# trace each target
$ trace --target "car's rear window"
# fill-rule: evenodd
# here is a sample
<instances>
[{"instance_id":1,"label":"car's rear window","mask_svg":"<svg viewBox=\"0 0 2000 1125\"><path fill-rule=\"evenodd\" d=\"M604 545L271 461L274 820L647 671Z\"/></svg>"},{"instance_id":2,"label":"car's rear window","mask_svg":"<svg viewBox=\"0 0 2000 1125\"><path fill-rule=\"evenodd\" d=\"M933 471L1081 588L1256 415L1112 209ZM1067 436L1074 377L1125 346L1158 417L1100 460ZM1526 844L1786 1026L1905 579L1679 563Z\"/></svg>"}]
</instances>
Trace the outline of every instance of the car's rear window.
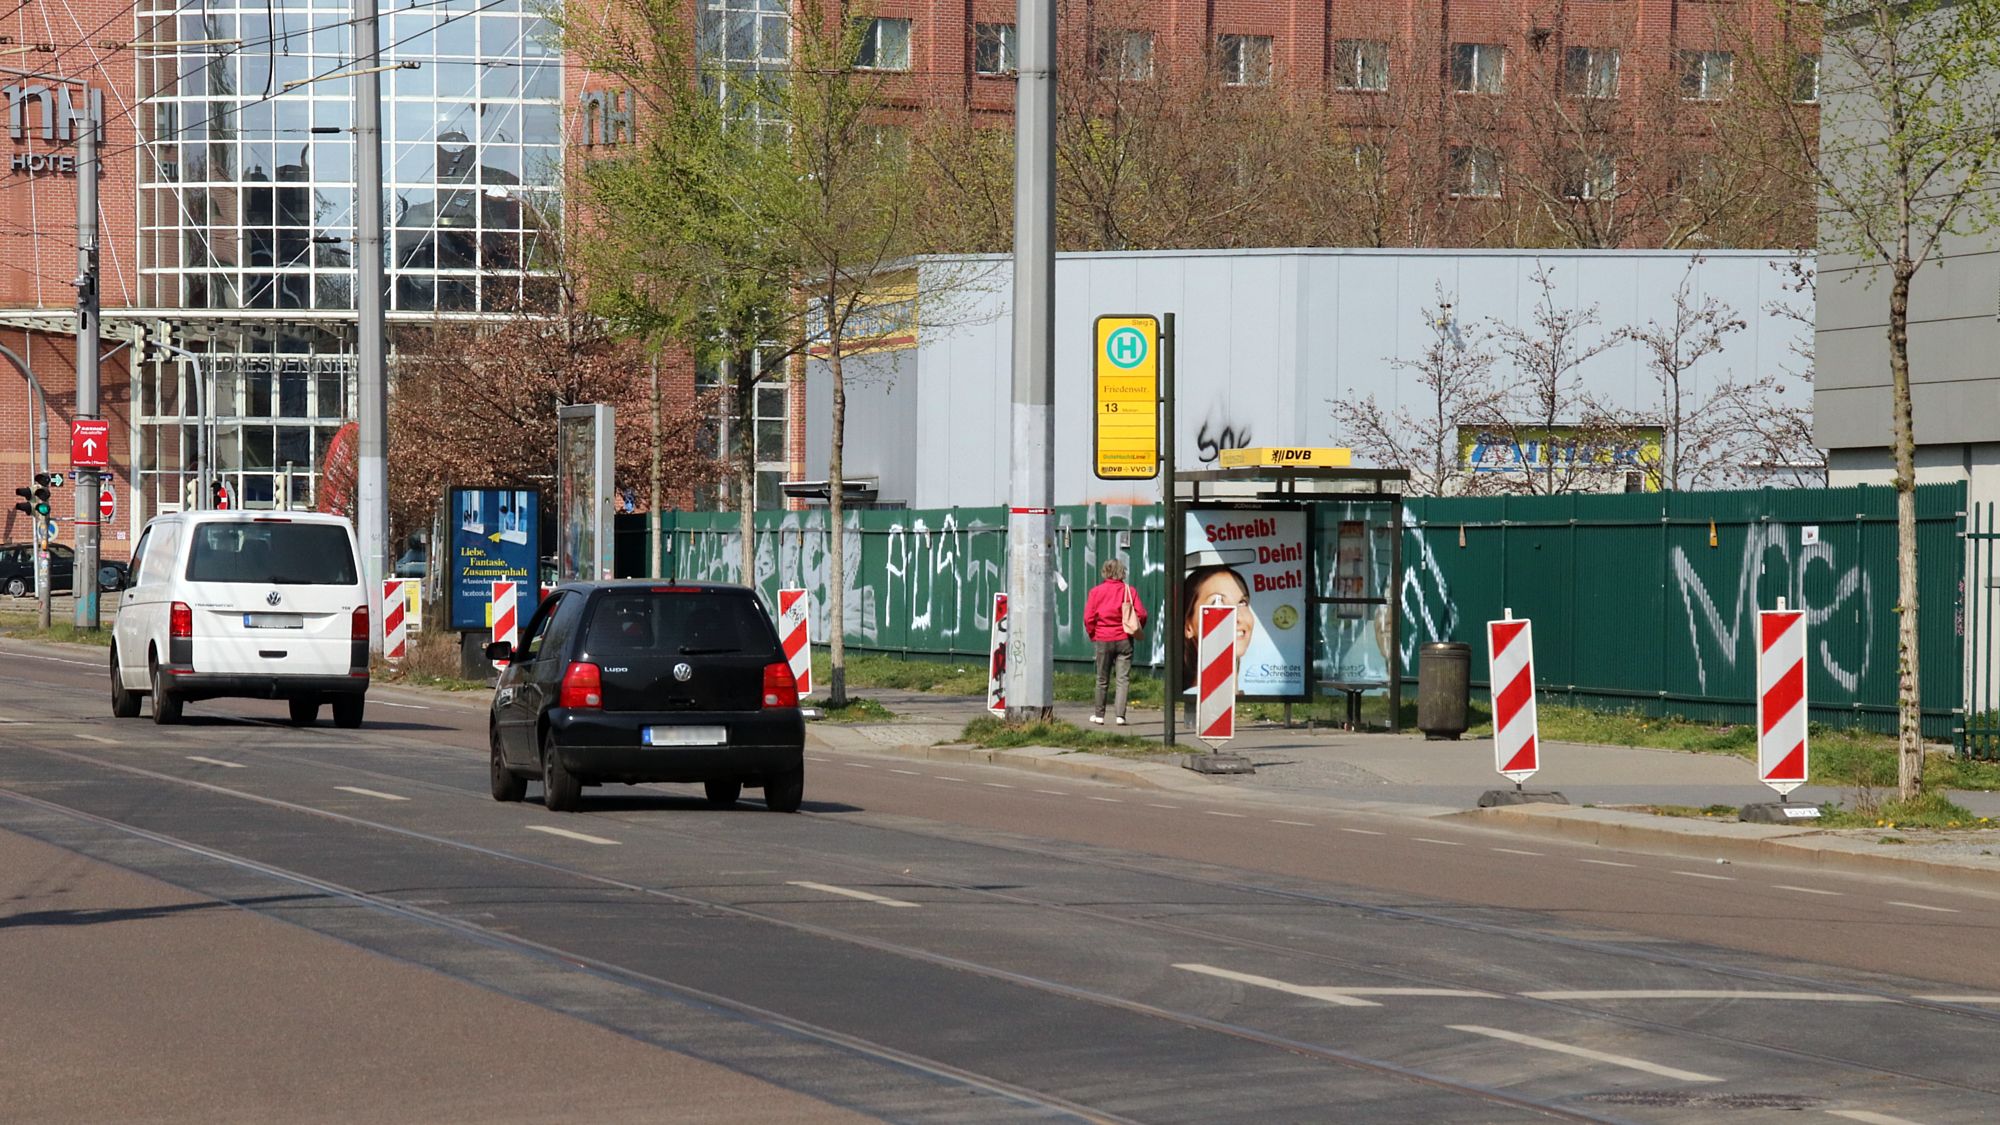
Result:
<instances>
[{"instance_id":1,"label":"car's rear window","mask_svg":"<svg viewBox=\"0 0 2000 1125\"><path fill-rule=\"evenodd\" d=\"M759 605L749 597L723 593L641 590L603 594L593 605L585 637L585 649L594 656L622 651L663 655L688 655L771 652L774 648L770 628Z\"/></svg>"},{"instance_id":2,"label":"car's rear window","mask_svg":"<svg viewBox=\"0 0 2000 1125\"><path fill-rule=\"evenodd\" d=\"M190 581L294 585L352 585L358 581L352 548L345 528L333 524L280 522L220 522L195 525L185 578Z\"/></svg>"}]
</instances>

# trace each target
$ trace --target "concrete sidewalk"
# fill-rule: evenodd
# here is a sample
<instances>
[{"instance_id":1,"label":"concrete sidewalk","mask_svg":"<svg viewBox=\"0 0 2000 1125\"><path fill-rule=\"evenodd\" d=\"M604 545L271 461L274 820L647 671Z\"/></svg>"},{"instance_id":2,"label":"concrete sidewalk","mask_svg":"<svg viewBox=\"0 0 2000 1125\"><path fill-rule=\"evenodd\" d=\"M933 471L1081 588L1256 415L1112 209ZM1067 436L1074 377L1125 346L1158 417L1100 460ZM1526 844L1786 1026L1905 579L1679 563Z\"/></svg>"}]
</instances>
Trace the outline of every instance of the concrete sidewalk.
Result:
<instances>
[{"instance_id":1,"label":"concrete sidewalk","mask_svg":"<svg viewBox=\"0 0 2000 1125\"><path fill-rule=\"evenodd\" d=\"M1122 756L1039 747L993 750L957 742L966 722L984 713L979 700L903 692L861 692L896 713L897 721L877 724L809 723L808 742L831 750L1005 766L1230 801L1410 818L1448 818L1476 825L1634 850L1738 861L1805 863L1853 873L1933 880L1987 892L2000 892L2000 829L1946 833L1897 828L1890 843L1884 829L1821 830L1807 826L1739 824L1733 820L1664 817L1606 806L1743 804L1774 800L1775 793L1755 781L1752 762L1729 755L1548 742L1532 788L1562 791L1571 804L1478 809L1477 800L1485 790L1510 787L1495 771L1491 740L1427 741L1421 736L1287 728L1275 723L1241 726L1229 749L1246 755L1257 768L1254 774L1213 776L1194 773L1172 754ZM2000 818L2000 794L1951 790L1952 799L1979 815ZM1105 726L1106 731L1160 739L1161 713L1134 710L1128 727ZM1856 795L1825 787L1805 787L1793 799L1852 803ZM1058 704L1058 716L1071 723L1088 719L1088 706Z\"/></svg>"}]
</instances>

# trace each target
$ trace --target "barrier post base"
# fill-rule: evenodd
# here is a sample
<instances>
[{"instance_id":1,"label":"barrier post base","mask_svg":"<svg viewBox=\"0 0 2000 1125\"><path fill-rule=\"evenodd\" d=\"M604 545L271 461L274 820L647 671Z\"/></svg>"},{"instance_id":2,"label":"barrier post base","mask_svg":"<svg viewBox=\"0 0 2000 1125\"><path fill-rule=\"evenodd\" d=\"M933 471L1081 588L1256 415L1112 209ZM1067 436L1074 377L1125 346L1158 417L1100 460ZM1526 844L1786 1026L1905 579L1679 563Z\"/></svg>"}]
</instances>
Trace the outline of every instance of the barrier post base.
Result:
<instances>
[{"instance_id":1,"label":"barrier post base","mask_svg":"<svg viewBox=\"0 0 2000 1125\"><path fill-rule=\"evenodd\" d=\"M1742 823L1777 824L1795 824L1818 821L1822 814L1818 805L1790 802L1767 802L1745 805L1739 811L1738 820Z\"/></svg>"},{"instance_id":2,"label":"barrier post base","mask_svg":"<svg viewBox=\"0 0 2000 1125\"><path fill-rule=\"evenodd\" d=\"M1541 803L1569 805L1567 798L1559 791L1526 790L1518 787L1512 790L1496 789L1485 791L1478 800L1478 807L1483 808Z\"/></svg>"},{"instance_id":3,"label":"barrier post base","mask_svg":"<svg viewBox=\"0 0 2000 1125\"><path fill-rule=\"evenodd\" d=\"M1183 762L1184 767L1199 773L1210 774L1250 774L1256 771L1248 758L1240 754L1225 752L1200 752L1186 755Z\"/></svg>"}]
</instances>

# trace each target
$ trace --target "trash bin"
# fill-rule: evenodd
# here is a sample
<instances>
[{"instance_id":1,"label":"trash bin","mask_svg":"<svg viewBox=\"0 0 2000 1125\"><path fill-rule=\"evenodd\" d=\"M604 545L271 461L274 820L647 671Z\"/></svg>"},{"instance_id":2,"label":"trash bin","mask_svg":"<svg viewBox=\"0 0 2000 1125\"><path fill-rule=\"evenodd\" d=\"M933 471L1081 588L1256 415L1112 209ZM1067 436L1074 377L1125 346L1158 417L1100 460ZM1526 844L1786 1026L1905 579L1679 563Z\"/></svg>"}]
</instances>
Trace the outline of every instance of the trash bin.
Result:
<instances>
[{"instance_id":1,"label":"trash bin","mask_svg":"<svg viewBox=\"0 0 2000 1125\"><path fill-rule=\"evenodd\" d=\"M1470 645L1454 642L1433 642L1420 647L1418 659L1417 727L1431 740L1456 740L1466 731L1468 724Z\"/></svg>"}]
</instances>

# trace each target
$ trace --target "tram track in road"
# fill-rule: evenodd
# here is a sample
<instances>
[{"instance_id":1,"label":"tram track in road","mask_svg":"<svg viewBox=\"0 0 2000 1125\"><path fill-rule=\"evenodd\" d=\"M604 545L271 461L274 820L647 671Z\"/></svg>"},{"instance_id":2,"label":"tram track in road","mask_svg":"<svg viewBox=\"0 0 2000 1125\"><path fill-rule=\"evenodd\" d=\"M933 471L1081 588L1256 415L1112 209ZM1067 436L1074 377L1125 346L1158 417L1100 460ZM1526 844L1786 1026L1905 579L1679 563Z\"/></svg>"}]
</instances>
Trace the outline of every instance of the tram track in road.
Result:
<instances>
[{"instance_id":1,"label":"tram track in road","mask_svg":"<svg viewBox=\"0 0 2000 1125\"><path fill-rule=\"evenodd\" d=\"M26 747L83 763L418 839L705 910L715 910L1038 989L1222 1033L1345 1065L1398 1067L1391 1063L1188 1013L1181 1013L908 945L790 919L678 891L661 890L574 867L353 815L99 758L93 753ZM1657 949L1578 939L1530 929L1228 878L1162 870L1107 856L1039 846L1030 841L981 838L978 845L1045 860L1152 878L1167 878L1229 892L1473 932L1571 952L1585 952L1749 981L1768 987L1866 997L1995 1025L2000 1014L1969 1005L1919 999L1914 995L1700 959ZM1361 972L1422 988L1466 988L1464 980L1432 976L1175 921L1136 917L948 879L915 878L902 869L793 844L759 840L759 850L833 866L875 886L943 889L975 899L1055 912L1103 925L1141 930L1211 947L1218 943L1331 968ZM2000 1096L2000 1089L1892 1067L1862 1059L1775 1044L1714 1030L1676 1024L1559 999L1513 995L1512 1002L1616 1026L1760 1054L1768 1065L1807 1062L1848 1072L1989 1096ZM295 766L316 766L410 791L487 804L485 793L333 759L303 757L282 748L258 749ZM662 819L612 814L588 818L586 823L635 830L651 838L714 845L714 837L678 829ZM869 830L930 837L918 829L870 822Z\"/></svg>"},{"instance_id":2,"label":"tram track in road","mask_svg":"<svg viewBox=\"0 0 2000 1125\"><path fill-rule=\"evenodd\" d=\"M1251 1027L1166 1008L873 937L772 915L732 904L651 887L566 865L328 810L57 751L45 751L105 768L201 788L292 812L329 819L690 908L718 912L828 940L846 943L1070 1000L1107 1008L1478 1101L1567 1121L1610 1122L1619 1120L1538 1098L1453 1079L1408 1066L1278 1035ZM749 1021L803 1036L883 1063L907 1068L1085 1121L1122 1123L1132 1120L942 1061L905 1051L703 989L658 977L436 911L28 794L0 786L0 799L312 890L367 909L439 929L493 947L513 950L589 972L662 998L711 1006Z\"/></svg>"}]
</instances>

